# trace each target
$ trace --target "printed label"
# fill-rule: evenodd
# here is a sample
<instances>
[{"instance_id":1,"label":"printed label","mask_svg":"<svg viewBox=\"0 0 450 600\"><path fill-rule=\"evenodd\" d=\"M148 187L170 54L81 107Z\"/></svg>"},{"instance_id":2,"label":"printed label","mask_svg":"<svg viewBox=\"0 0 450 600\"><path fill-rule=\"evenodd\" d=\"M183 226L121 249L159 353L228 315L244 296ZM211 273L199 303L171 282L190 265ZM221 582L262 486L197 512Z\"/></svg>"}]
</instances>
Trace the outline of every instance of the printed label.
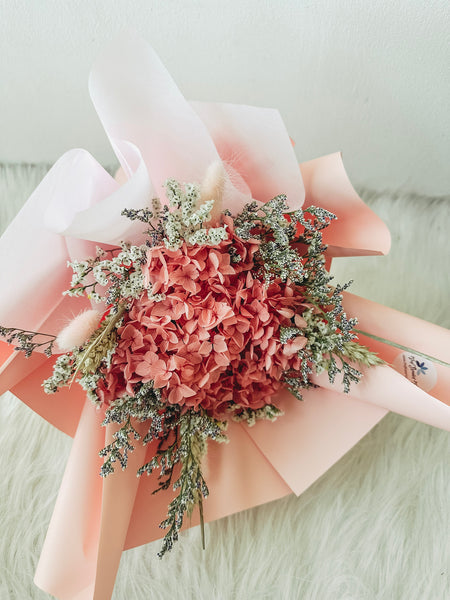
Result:
<instances>
[{"instance_id":1,"label":"printed label","mask_svg":"<svg viewBox=\"0 0 450 600\"><path fill-rule=\"evenodd\" d=\"M437 373L434 364L427 359L411 352L404 352L397 356L392 365L395 369L413 383L426 392L430 391L435 385L437 381Z\"/></svg>"}]
</instances>

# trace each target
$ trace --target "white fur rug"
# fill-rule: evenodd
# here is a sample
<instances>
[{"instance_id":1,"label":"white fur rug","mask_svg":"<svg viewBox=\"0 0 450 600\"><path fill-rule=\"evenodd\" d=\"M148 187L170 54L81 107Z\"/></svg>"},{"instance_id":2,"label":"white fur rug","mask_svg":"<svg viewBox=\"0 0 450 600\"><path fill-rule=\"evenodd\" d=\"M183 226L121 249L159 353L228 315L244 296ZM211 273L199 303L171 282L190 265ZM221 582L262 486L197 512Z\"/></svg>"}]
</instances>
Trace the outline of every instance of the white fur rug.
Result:
<instances>
[{"instance_id":1,"label":"white fur rug","mask_svg":"<svg viewBox=\"0 0 450 600\"><path fill-rule=\"evenodd\" d=\"M207 552L201 551L198 528L185 532L175 550L162 561L156 557L159 541L124 553L115 589L114 600L264 600L447 600L450 596L450 544L449 463L450 437L446 432L391 414L298 499L292 496L207 525ZM33 576L70 447L71 441L10 395L5 395L0 402L0 454L3 466L0 493L0 600L21 600L50 598L33 585ZM449 296L450 292L448 237L450 226L450 201L380 193L362 193L365 199L390 227L393 240L391 255L385 258L359 258L334 261L338 281L355 278L354 292L450 328ZM0 167L0 212L2 230L43 176L47 168L23 166Z\"/></svg>"}]
</instances>

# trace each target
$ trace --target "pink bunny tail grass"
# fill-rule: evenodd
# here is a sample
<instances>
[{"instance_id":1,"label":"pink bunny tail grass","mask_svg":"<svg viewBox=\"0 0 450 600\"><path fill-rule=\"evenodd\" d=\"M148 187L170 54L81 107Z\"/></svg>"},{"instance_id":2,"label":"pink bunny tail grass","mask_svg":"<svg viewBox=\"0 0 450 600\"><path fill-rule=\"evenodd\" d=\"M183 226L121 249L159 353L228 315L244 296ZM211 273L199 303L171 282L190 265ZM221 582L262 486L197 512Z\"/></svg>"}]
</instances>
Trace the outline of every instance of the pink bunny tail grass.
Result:
<instances>
[{"instance_id":1,"label":"pink bunny tail grass","mask_svg":"<svg viewBox=\"0 0 450 600\"><path fill-rule=\"evenodd\" d=\"M208 168L201 185L201 201L203 202L211 200L215 201L211 214L211 220L218 218L222 211L222 202L226 176L226 172L221 161L214 161Z\"/></svg>"},{"instance_id":2,"label":"pink bunny tail grass","mask_svg":"<svg viewBox=\"0 0 450 600\"><path fill-rule=\"evenodd\" d=\"M81 313L70 322L58 335L56 341L59 348L64 351L69 351L76 347L83 345L89 338L98 326L102 315L96 310L88 310Z\"/></svg>"}]
</instances>

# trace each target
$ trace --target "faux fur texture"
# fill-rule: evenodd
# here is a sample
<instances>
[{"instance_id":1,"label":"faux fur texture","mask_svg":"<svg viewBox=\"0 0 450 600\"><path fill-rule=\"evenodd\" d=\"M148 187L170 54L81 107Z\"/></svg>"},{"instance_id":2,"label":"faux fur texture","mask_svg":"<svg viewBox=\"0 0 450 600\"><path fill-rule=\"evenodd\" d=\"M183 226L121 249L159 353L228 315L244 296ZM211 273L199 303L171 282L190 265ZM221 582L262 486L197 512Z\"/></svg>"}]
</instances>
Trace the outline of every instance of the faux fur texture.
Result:
<instances>
[{"instance_id":1,"label":"faux fur texture","mask_svg":"<svg viewBox=\"0 0 450 600\"><path fill-rule=\"evenodd\" d=\"M448 497L450 474L449 462L450 436L444 432L391 413L342 459L302 495L289 497L206 525L207 551L202 552L198 527L184 533L174 551L161 561L156 557L159 541L124 553L115 588L114 600L264 600L447 600L450 596L450 509ZM72 440L56 430L8 393L0 402L0 455L2 459L2 477L0 487L0 600L21 600L50 598L33 585L33 576ZM450 223L450 202L444 198L429 199L397 194L363 192L364 199L389 225L394 243L389 257L336 259L334 269L338 281L355 278L354 292L450 328L448 231ZM45 166L0 166L0 210L3 229L45 173Z\"/></svg>"}]
</instances>

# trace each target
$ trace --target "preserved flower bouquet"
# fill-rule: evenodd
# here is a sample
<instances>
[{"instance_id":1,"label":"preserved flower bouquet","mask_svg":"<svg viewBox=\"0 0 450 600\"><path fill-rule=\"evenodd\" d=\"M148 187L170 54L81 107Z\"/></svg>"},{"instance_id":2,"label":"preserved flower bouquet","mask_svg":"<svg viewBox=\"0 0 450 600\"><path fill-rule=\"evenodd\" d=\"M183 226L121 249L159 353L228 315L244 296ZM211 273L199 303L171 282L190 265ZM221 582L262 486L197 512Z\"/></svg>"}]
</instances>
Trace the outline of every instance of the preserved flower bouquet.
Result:
<instances>
[{"instance_id":1,"label":"preserved flower bouquet","mask_svg":"<svg viewBox=\"0 0 450 600\"><path fill-rule=\"evenodd\" d=\"M219 104L187 103L153 51L145 43L126 36L111 46L97 61L90 78L91 95L122 167L114 179L85 150L70 151L56 163L0 240L2 254L0 311L2 368L0 383L75 440L36 575L37 585L64 600L109 599L122 550L157 539L165 532L159 557L170 551L182 528L200 522L204 546L203 523L295 492L300 494L390 410L450 430L449 331L350 294L328 275L333 257L386 253L390 235L382 222L357 196L346 177L339 154L297 165L292 146L277 110Z\"/></svg>"}]
</instances>

